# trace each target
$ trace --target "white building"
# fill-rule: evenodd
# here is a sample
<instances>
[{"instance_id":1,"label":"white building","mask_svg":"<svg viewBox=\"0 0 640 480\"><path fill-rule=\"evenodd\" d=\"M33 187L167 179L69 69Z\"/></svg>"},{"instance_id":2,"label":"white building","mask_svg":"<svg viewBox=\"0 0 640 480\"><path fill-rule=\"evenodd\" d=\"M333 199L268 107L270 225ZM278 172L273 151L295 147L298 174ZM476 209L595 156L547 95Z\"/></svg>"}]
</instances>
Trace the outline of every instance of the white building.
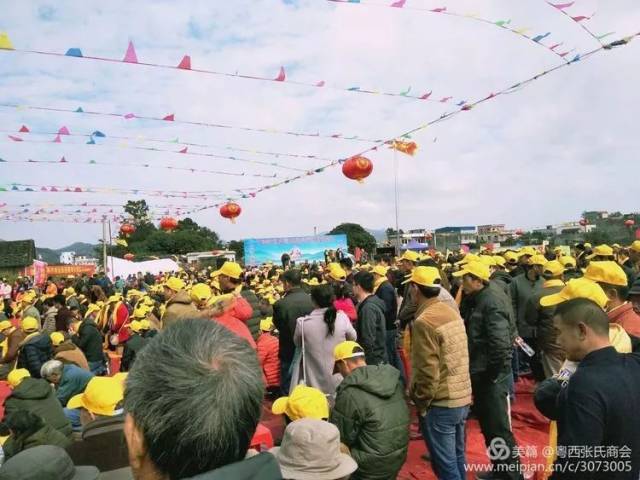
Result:
<instances>
[{"instance_id":1,"label":"white building","mask_svg":"<svg viewBox=\"0 0 640 480\"><path fill-rule=\"evenodd\" d=\"M66 252L61 252L60 256L60 260L59 260L61 264L66 264L70 265L74 264L75 255L75 251L64 251Z\"/></svg>"}]
</instances>

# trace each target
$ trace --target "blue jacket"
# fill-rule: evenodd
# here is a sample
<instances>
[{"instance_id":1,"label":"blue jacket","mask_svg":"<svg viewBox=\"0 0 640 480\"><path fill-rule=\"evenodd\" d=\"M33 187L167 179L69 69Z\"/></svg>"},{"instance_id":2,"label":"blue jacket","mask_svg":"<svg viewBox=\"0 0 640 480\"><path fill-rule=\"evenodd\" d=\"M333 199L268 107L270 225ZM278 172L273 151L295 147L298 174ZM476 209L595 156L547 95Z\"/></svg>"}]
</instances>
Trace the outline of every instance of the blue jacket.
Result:
<instances>
[{"instance_id":1,"label":"blue jacket","mask_svg":"<svg viewBox=\"0 0 640 480\"><path fill-rule=\"evenodd\" d=\"M17 368L27 368L32 378L41 378L40 372L42 365L53 357L52 343L48 335L40 333L26 339L21 343L17 363Z\"/></svg>"},{"instance_id":2,"label":"blue jacket","mask_svg":"<svg viewBox=\"0 0 640 480\"><path fill-rule=\"evenodd\" d=\"M77 366L72 364L68 364L63 366L63 372L62 377L56 391L56 396L64 408L66 406L69 400L73 396L84 392L88 383L94 376L92 373Z\"/></svg>"}]
</instances>

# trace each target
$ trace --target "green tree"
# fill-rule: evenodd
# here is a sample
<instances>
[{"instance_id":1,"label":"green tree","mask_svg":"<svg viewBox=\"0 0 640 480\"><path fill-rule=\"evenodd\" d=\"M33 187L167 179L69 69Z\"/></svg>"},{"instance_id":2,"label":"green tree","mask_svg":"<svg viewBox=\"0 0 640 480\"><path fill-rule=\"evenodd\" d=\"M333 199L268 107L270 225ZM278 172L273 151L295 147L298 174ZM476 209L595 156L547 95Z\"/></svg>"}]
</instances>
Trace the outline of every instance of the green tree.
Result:
<instances>
[{"instance_id":1,"label":"green tree","mask_svg":"<svg viewBox=\"0 0 640 480\"><path fill-rule=\"evenodd\" d=\"M235 252L237 260L245 259L244 258L244 242L241 240L233 240L228 242L226 248Z\"/></svg>"},{"instance_id":2,"label":"green tree","mask_svg":"<svg viewBox=\"0 0 640 480\"><path fill-rule=\"evenodd\" d=\"M133 222L136 226L142 224L146 223L150 223L149 208L145 199L135 201L133 200L128 200L124 207L124 211L132 218Z\"/></svg>"},{"instance_id":3,"label":"green tree","mask_svg":"<svg viewBox=\"0 0 640 480\"><path fill-rule=\"evenodd\" d=\"M349 251L353 253L356 247L359 247L370 253L374 252L376 247L376 239L360 225L353 223L344 223L337 226L329 232L330 235L339 234L346 234Z\"/></svg>"}]
</instances>

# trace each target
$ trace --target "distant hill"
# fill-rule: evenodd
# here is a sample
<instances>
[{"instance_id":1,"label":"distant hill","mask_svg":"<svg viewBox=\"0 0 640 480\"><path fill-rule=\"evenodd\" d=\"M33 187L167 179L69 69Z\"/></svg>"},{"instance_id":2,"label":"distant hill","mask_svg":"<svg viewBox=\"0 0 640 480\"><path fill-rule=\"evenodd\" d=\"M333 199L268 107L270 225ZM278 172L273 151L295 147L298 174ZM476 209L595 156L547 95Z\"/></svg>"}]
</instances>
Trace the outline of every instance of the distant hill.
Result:
<instances>
[{"instance_id":1,"label":"distant hill","mask_svg":"<svg viewBox=\"0 0 640 480\"><path fill-rule=\"evenodd\" d=\"M50 263L59 263L59 258L61 253L67 251L73 251L80 256L95 256L95 249L96 245L81 242L77 242L59 249L39 248L36 249L38 257L43 261Z\"/></svg>"},{"instance_id":2,"label":"distant hill","mask_svg":"<svg viewBox=\"0 0 640 480\"><path fill-rule=\"evenodd\" d=\"M386 229L366 229L376 240L379 244L384 242L387 240L386 233Z\"/></svg>"}]
</instances>

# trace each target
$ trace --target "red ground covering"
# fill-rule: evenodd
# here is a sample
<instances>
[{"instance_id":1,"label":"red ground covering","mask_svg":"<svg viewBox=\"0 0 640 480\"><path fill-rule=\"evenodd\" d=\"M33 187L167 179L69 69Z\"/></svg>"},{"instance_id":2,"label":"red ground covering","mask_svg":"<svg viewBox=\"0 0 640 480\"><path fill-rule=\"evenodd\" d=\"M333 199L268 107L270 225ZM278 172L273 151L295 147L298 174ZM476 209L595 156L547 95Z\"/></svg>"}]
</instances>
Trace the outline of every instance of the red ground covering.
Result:
<instances>
[{"instance_id":1,"label":"red ground covering","mask_svg":"<svg viewBox=\"0 0 640 480\"><path fill-rule=\"evenodd\" d=\"M535 447L537 451L537 457L522 457L522 463L542 463L542 448L548 445L548 427L549 423L536 409L533 403L533 395L534 383L527 379L522 379L517 385L517 399L512 408L512 422L515 435L520 447ZM418 439L410 441L407 461L398 476L398 480L436 480L430 465L420 458L426 451L426 446L423 439ZM467 464L489 464L483 439L477 420L472 419L467 421ZM270 429L276 444L280 443L284 429L284 421L282 417L271 414L271 402L265 401L263 408L263 415L261 424ZM417 424L414 420L411 428L413 433L417 431ZM543 477L534 475L528 478L538 480ZM474 479L474 474L468 473L468 479Z\"/></svg>"}]
</instances>

